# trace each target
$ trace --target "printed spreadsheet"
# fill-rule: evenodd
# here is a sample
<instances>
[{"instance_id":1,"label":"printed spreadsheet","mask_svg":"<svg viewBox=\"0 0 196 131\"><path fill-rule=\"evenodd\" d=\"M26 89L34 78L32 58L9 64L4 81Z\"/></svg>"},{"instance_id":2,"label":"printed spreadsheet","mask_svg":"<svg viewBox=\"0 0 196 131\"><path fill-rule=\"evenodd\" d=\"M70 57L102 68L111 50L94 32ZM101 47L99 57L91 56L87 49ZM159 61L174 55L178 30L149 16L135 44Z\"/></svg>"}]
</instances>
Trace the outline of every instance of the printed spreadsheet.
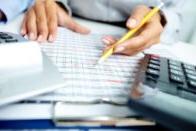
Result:
<instances>
[{"instance_id":1,"label":"printed spreadsheet","mask_svg":"<svg viewBox=\"0 0 196 131\"><path fill-rule=\"evenodd\" d=\"M74 101L87 102L94 101L102 99L109 99L115 101L125 100L130 92L131 84L133 82L135 73L137 70L139 60L144 57L142 54L132 57L129 56L115 55L110 56L106 61L96 66L96 64L100 57L105 46L101 40L104 35L94 34L84 35L78 34L63 28L58 28L58 32L57 39L54 43L50 43L40 44L43 51L52 61L57 67L59 72L63 75L66 85L66 86L55 91L44 95L33 98L33 100L48 101Z\"/></svg>"}]
</instances>

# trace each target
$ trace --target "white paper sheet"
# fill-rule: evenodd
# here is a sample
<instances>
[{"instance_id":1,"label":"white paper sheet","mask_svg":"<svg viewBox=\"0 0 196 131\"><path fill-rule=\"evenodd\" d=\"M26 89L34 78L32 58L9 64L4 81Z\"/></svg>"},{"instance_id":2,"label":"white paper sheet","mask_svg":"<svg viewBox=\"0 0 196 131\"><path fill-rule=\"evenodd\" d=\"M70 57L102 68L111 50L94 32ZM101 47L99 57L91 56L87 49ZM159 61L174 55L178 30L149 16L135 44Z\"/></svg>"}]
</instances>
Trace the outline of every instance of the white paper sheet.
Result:
<instances>
[{"instance_id":1,"label":"white paper sheet","mask_svg":"<svg viewBox=\"0 0 196 131\"><path fill-rule=\"evenodd\" d=\"M12 77L20 75L22 75L25 73L41 71L42 69L42 57L41 50L37 42L33 42L27 41L29 42L15 43L1 43L0 46L0 78Z\"/></svg>"},{"instance_id":2,"label":"white paper sheet","mask_svg":"<svg viewBox=\"0 0 196 131\"><path fill-rule=\"evenodd\" d=\"M54 109L53 104L47 103L42 103L36 102L38 103L18 103L2 107L0 107L0 120L26 120L31 119L29 120L40 119L52 119L54 114L53 114ZM87 105L77 104L64 104L64 106L62 107L70 107L65 110L64 109L66 108L61 108L56 112L59 116L62 112L62 117L64 117L64 115L68 114L70 115L66 117L76 117L78 113L78 116L86 116L95 114L99 114L106 115L104 114L110 115L114 114L116 111L116 115L120 116L118 117L129 116L134 116L136 115L135 111L131 110L129 107L123 106L119 107L114 105L102 104ZM64 113L63 110L65 111Z\"/></svg>"},{"instance_id":3,"label":"white paper sheet","mask_svg":"<svg viewBox=\"0 0 196 131\"><path fill-rule=\"evenodd\" d=\"M68 86L54 92L26 100L24 103L19 103L2 107L0 109L0 120L5 120L14 119L18 120L25 119L49 119L53 117L52 114L53 107L51 102L56 101L91 101L103 98L107 101L106 97L114 98L119 101L124 101L129 89L131 86L130 84L133 79L132 78L133 72L137 66L138 60L144 56L129 57L115 56L110 57L106 62L100 65L95 68L93 66L95 62L99 59L104 46L101 41L103 35L97 34L92 34L85 36L78 34L72 32L65 29L59 28L58 33L58 37L55 43L49 43L41 44L42 49L49 57L58 68L58 69L63 75ZM134 115L136 114L127 107L125 106L122 108L128 112L123 112L123 114ZM99 110L107 114L108 112L108 108L104 108L103 110ZM116 108L110 108L110 111L115 112ZM91 111L97 112L96 107ZM74 116L75 112L73 108L73 114L69 114ZM85 104L84 106L81 108L85 108ZM109 106L112 107L113 105Z\"/></svg>"},{"instance_id":4,"label":"white paper sheet","mask_svg":"<svg viewBox=\"0 0 196 131\"><path fill-rule=\"evenodd\" d=\"M119 97L127 97L134 77L134 73L137 69L138 63L143 56L142 54L132 57L128 56L117 55L113 55L107 59L104 63L95 66L101 55L105 45L101 41L102 35L95 34L85 35L78 34L63 28L59 28L58 32L57 39L54 43L47 43L41 45L42 49L58 68L64 77L67 86L63 88L57 90L53 93L37 97L31 99L37 100L48 101L90 101L105 98L110 99L114 98L115 99L120 100Z\"/></svg>"}]
</instances>

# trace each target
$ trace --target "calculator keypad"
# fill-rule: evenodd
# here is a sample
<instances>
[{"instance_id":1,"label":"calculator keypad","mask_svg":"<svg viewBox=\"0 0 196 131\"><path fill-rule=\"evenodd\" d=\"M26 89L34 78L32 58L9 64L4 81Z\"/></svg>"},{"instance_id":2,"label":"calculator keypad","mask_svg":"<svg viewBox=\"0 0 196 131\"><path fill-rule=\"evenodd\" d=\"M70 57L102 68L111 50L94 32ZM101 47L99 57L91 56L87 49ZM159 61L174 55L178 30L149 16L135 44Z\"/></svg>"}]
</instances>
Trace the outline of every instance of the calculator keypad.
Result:
<instances>
[{"instance_id":1,"label":"calculator keypad","mask_svg":"<svg viewBox=\"0 0 196 131\"><path fill-rule=\"evenodd\" d=\"M196 90L196 81L189 80L191 81L188 81L189 86L195 88Z\"/></svg>"},{"instance_id":2,"label":"calculator keypad","mask_svg":"<svg viewBox=\"0 0 196 131\"><path fill-rule=\"evenodd\" d=\"M18 39L15 38L9 34L4 32L0 32L0 43L5 43L18 42Z\"/></svg>"},{"instance_id":3,"label":"calculator keypad","mask_svg":"<svg viewBox=\"0 0 196 131\"><path fill-rule=\"evenodd\" d=\"M161 91L187 99L191 100L196 101L196 66L191 65L180 62L181 61L173 60L157 56L151 55L146 55L145 59L149 59L148 60L146 67L145 80L145 84L152 86L152 82L154 86L155 87L160 89L160 91ZM188 92L186 93L181 93L183 92ZM190 93L190 96L186 96L189 95Z\"/></svg>"},{"instance_id":4,"label":"calculator keypad","mask_svg":"<svg viewBox=\"0 0 196 131\"><path fill-rule=\"evenodd\" d=\"M182 84L184 83L184 81L182 77L174 74L170 74L170 81L173 82L179 83Z\"/></svg>"},{"instance_id":5,"label":"calculator keypad","mask_svg":"<svg viewBox=\"0 0 196 131\"><path fill-rule=\"evenodd\" d=\"M157 78L157 80L160 74L160 60L158 58L154 57L152 57L149 61L146 73L147 75L153 77L153 78Z\"/></svg>"}]
</instances>

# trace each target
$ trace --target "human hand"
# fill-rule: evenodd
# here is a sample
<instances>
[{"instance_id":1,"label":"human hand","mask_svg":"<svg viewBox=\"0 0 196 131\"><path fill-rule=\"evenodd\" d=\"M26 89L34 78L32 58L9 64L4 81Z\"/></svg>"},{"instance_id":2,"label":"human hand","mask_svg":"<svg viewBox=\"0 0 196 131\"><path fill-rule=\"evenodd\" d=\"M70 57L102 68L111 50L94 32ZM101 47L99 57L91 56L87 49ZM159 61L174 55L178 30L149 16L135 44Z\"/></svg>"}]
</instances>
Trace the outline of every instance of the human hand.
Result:
<instances>
[{"instance_id":1,"label":"human hand","mask_svg":"<svg viewBox=\"0 0 196 131\"><path fill-rule=\"evenodd\" d=\"M134 55L150 47L154 44L156 44L160 42L160 38L161 34L163 31L163 27L161 23L161 18L159 14L156 14L156 15L152 17L152 19L141 28L133 37L114 48L114 53L128 55ZM135 8L132 13L126 24L126 26L130 29L132 29L138 26L144 17L151 9L143 5L140 5ZM113 44L117 41L117 39L112 37L113 36L107 36L103 38L103 42L107 45L105 49L106 50Z\"/></svg>"},{"instance_id":2,"label":"human hand","mask_svg":"<svg viewBox=\"0 0 196 131\"><path fill-rule=\"evenodd\" d=\"M87 34L90 32L87 28L82 26L77 23L68 15L66 11L62 8L53 0L36 0L34 5L28 10L23 21L21 28L21 34L24 35L28 35L29 39L32 40L36 40L40 42L43 42L47 40L51 42L52 42L55 40L57 32L57 26L60 26L65 27L75 32L83 34Z\"/></svg>"}]
</instances>

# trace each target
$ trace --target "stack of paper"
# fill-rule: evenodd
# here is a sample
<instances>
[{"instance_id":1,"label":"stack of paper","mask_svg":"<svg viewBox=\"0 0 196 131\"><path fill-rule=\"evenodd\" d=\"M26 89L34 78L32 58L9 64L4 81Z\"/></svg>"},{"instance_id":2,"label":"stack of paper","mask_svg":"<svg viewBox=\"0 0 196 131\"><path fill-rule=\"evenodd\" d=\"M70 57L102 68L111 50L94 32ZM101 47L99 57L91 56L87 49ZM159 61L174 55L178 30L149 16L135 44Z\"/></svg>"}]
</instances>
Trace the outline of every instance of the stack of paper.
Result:
<instances>
[{"instance_id":1,"label":"stack of paper","mask_svg":"<svg viewBox=\"0 0 196 131\"><path fill-rule=\"evenodd\" d=\"M71 120L71 119L84 118L88 119L89 117L94 118L99 118L103 116L106 118L115 118L113 119L116 123L118 118L122 118L132 116L136 116L137 114L125 105L130 92L131 85L140 60L143 56L142 54L132 57L129 56L113 55L103 63L99 65L96 64L101 55L105 45L101 42L101 38L105 35L92 34L88 35L81 35L59 27L57 40L53 43L49 43L41 44L41 48L57 67L64 77L65 87L58 89L51 93L46 94L25 100L21 103L16 104L12 106L9 106L0 111L0 119L13 119L11 118L20 119L40 119L55 118L55 120L63 119L67 117ZM23 110L21 114L16 114L14 110ZM5 117L1 114L10 114ZM62 104L55 103L60 101ZM34 115L32 117L32 111ZM136 123L133 125L137 125Z\"/></svg>"}]
</instances>

